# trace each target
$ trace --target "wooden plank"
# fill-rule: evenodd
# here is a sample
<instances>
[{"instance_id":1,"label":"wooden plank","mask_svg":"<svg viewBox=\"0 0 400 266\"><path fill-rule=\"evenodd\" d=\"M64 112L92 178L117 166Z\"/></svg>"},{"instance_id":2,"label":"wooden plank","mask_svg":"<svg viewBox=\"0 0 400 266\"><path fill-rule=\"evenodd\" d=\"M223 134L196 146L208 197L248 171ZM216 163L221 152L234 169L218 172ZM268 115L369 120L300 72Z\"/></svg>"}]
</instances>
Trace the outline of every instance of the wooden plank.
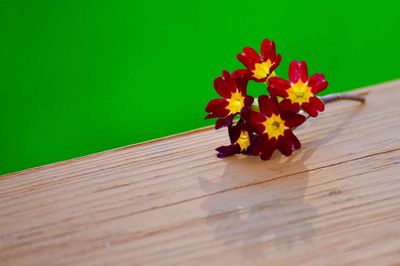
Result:
<instances>
[{"instance_id":1,"label":"wooden plank","mask_svg":"<svg viewBox=\"0 0 400 266\"><path fill-rule=\"evenodd\" d=\"M369 94L365 106L354 102L332 102L318 118L295 130L304 147L288 158L275 154L270 161L264 162L255 157L238 156L224 159L215 158L214 148L228 142L226 130L216 131L209 128L145 143L126 147L0 177L0 265L247 265L285 265L289 264L330 265L383 265L400 264L400 104L400 80L365 88Z\"/></svg>"}]
</instances>

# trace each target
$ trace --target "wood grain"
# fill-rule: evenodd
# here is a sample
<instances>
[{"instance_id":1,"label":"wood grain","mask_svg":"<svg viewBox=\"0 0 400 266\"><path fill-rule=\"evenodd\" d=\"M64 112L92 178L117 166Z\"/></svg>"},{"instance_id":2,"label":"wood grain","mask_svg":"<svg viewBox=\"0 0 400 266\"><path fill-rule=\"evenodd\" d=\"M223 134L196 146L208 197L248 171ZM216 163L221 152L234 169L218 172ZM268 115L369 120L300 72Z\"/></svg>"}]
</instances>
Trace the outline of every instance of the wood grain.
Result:
<instances>
[{"instance_id":1,"label":"wood grain","mask_svg":"<svg viewBox=\"0 0 400 266\"><path fill-rule=\"evenodd\" d=\"M216 158L214 148L228 142L226 130L216 131L208 128L141 144L126 147L0 177L0 265L288 265L293 264L324 265L400 265L400 80L362 89L369 94L365 106L354 102L331 103L318 119L312 119L295 131L304 147L288 159L276 153L270 161L264 162L256 157L237 156L225 159Z\"/></svg>"}]
</instances>

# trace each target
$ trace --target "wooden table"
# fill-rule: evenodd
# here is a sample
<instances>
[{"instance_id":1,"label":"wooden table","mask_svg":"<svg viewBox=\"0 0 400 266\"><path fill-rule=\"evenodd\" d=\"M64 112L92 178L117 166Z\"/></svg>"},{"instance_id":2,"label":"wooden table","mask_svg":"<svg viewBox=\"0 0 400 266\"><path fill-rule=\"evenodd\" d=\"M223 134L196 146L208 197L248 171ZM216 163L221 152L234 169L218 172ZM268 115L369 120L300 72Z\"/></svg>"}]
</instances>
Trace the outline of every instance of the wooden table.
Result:
<instances>
[{"instance_id":1,"label":"wooden table","mask_svg":"<svg viewBox=\"0 0 400 266\"><path fill-rule=\"evenodd\" d=\"M214 131L210 127L162 139L109 151L0 177L0 265L234 265L277 265L300 264L323 265L379 265L400 264L400 80L363 89L369 93L366 105L347 101L331 103L318 119L311 120L295 131L304 147L287 158L275 153L272 160L265 162L256 157L239 156L223 159L216 158L214 148L228 142L226 130Z\"/></svg>"}]
</instances>

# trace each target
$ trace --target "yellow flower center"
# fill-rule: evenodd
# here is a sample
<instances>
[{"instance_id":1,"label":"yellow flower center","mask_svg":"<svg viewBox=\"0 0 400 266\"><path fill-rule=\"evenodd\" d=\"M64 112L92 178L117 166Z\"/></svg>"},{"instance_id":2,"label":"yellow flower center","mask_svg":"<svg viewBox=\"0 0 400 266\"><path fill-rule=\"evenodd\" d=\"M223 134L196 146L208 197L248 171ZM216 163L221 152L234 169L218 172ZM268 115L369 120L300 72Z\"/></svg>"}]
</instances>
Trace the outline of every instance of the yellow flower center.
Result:
<instances>
[{"instance_id":1,"label":"yellow flower center","mask_svg":"<svg viewBox=\"0 0 400 266\"><path fill-rule=\"evenodd\" d=\"M281 119L280 115L275 115L273 114L272 116L267 118L267 120L263 122L263 124L265 128L264 133L268 133L268 135L269 139L276 138L280 137L278 136L283 136L284 132L284 131L286 128L284 124L284 120Z\"/></svg>"},{"instance_id":2,"label":"yellow flower center","mask_svg":"<svg viewBox=\"0 0 400 266\"><path fill-rule=\"evenodd\" d=\"M299 80L287 90L288 96L292 103L296 103L300 104L309 102L310 97L312 97L313 93L311 92L312 88L308 86L307 87L307 83L304 83L300 80Z\"/></svg>"},{"instance_id":3,"label":"yellow flower center","mask_svg":"<svg viewBox=\"0 0 400 266\"><path fill-rule=\"evenodd\" d=\"M268 76L270 73L270 68L272 67L273 63L268 59L266 62L258 63L255 64L255 68L256 69L252 70L253 74L253 78L254 77L258 79L262 79L268 77Z\"/></svg>"},{"instance_id":4,"label":"yellow flower center","mask_svg":"<svg viewBox=\"0 0 400 266\"><path fill-rule=\"evenodd\" d=\"M237 92L232 93L231 97L228 101L229 103L227 107L226 107L230 112L230 114L234 114L240 112L242 108L244 105L244 101L245 97L239 91L235 91Z\"/></svg>"},{"instance_id":5,"label":"yellow flower center","mask_svg":"<svg viewBox=\"0 0 400 266\"><path fill-rule=\"evenodd\" d=\"M246 150L250 145L250 140L248 131L246 131L242 130L240 135L237 141L236 142L240 147L242 151Z\"/></svg>"}]
</instances>

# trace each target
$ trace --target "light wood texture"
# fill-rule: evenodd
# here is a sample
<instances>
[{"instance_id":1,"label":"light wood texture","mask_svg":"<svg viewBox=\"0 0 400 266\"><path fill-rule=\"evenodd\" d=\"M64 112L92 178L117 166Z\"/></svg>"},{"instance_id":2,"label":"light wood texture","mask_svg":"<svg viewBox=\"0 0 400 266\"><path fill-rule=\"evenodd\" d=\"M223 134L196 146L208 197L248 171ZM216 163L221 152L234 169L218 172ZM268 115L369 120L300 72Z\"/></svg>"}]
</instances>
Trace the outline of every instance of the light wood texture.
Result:
<instances>
[{"instance_id":1,"label":"light wood texture","mask_svg":"<svg viewBox=\"0 0 400 266\"><path fill-rule=\"evenodd\" d=\"M366 105L347 101L331 103L317 119L311 119L295 131L304 147L288 158L275 153L271 161L264 162L256 157L239 156L223 159L216 158L214 148L229 141L225 130L215 131L209 128L88 156L0 177L0 265L286 265L290 264L329 265L400 265L400 80L363 89L369 93Z\"/></svg>"}]
</instances>

